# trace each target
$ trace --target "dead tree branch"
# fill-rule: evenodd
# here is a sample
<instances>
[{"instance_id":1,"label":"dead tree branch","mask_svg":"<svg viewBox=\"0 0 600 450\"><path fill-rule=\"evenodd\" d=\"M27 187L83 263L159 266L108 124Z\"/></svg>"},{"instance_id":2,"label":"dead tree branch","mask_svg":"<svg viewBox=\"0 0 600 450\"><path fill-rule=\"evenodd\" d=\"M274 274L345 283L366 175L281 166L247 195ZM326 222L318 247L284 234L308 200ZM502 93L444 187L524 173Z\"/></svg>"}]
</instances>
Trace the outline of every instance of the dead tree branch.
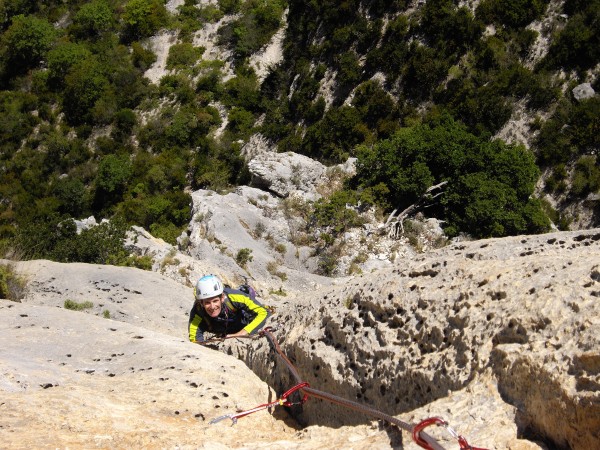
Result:
<instances>
[{"instance_id":1,"label":"dead tree branch","mask_svg":"<svg viewBox=\"0 0 600 450\"><path fill-rule=\"evenodd\" d=\"M444 181L429 187L421 197L413 204L406 208L397 215L396 214L398 210L396 209L391 213L382 228L387 229L388 235L397 240L399 236L404 233L403 221L407 218L412 216L418 212L433 205L433 201L445 192L441 189L448 183Z\"/></svg>"}]
</instances>

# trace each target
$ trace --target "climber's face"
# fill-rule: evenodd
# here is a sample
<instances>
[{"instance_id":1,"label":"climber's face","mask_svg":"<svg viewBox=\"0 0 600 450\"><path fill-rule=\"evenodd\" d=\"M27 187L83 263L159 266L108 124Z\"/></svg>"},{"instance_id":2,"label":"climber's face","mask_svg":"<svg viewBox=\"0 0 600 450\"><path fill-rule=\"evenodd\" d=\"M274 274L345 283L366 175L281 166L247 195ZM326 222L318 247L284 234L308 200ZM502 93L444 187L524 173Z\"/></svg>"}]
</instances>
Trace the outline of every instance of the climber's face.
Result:
<instances>
[{"instance_id":1,"label":"climber's face","mask_svg":"<svg viewBox=\"0 0 600 450\"><path fill-rule=\"evenodd\" d=\"M214 297L202 300L202 304L207 314L211 317L216 317L221 313L222 305L224 300L224 296L222 293L221 295Z\"/></svg>"}]
</instances>

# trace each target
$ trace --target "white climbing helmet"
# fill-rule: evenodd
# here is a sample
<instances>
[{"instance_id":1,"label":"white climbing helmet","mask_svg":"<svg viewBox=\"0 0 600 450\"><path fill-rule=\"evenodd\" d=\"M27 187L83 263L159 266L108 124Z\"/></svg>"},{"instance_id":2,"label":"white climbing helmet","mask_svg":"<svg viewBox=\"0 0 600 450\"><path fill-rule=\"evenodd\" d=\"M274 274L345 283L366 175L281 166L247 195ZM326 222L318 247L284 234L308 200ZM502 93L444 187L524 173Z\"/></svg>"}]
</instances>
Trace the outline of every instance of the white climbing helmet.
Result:
<instances>
[{"instance_id":1,"label":"white climbing helmet","mask_svg":"<svg viewBox=\"0 0 600 450\"><path fill-rule=\"evenodd\" d=\"M223 293L224 288L222 282L214 275L206 275L201 278L197 281L195 291L195 295L196 299L201 300L211 298L219 295Z\"/></svg>"}]
</instances>

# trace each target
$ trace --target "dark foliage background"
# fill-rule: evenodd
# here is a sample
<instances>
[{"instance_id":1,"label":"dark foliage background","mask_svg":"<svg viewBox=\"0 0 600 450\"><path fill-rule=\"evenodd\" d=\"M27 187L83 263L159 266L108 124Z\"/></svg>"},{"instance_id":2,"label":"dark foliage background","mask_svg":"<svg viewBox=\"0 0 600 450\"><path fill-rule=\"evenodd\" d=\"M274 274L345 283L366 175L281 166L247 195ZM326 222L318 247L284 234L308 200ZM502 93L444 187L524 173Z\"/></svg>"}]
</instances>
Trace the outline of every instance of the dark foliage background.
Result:
<instances>
[{"instance_id":1,"label":"dark foliage background","mask_svg":"<svg viewBox=\"0 0 600 450\"><path fill-rule=\"evenodd\" d=\"M17 245L23 257L44 257L60 260L129 264L119 249L125 227L136 223L173 244L189 222L190 189L207 188L221 190L248 182L250 176L239 151L243 142L258 131L287 151L296 151L332 165L357 156L358 173L340 192L315 204L309 221L336 234L361 223L345 204L374 205L384 212L412 204L432 185L446 180L446 191L427 213L443 220L450 236L463 232L479 237L548 231L550 217L562 228L568 227L570 217L534 198L534 186L543 172L545 193L572 203L586 200L600 188L600 172L596 156L600 126L598 97L576 102L570 89L586 80L598 91L600 0L566 0L561 11L548 12L549 0L482 0L473 12L452 0L430 0L416 3L403 0L219 0L216 4L202 6L194 0L185 0L175 15L168 12L164 0L3 0L0 4L0 236L3 249ZM204 48L194 46L193 33L229 14L237 15L219 29L218 43L232 50L234 77L224 81L224 61L203 60ZM261 83L249 64L249 57L267 44L286 17L283 61ZM155 86L143 74L156 60L147 39L165 28L178 36L166 60L169 73ZM492 139L506 123L518 104L530 118L531 150ZM112 219L114 225L76 234L73 220L92 216ZM533 48L543 38L550 42L547 54L531 65ZM530 24L543 19L542 37ZM216 139L213 132L227 119L225 131ZM330 96L323 95L323 82L333 85Z\"/></svg>"}]
</instances>

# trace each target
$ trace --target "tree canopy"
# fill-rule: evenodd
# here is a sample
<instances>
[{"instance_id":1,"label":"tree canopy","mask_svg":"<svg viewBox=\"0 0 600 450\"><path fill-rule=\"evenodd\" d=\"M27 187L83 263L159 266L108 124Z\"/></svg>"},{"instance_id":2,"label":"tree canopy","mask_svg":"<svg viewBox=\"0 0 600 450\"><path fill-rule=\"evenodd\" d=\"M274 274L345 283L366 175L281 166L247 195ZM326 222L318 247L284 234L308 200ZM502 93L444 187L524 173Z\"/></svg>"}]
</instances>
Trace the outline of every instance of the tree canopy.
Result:
<instances>
[{"instance_id":1,"label":"tree canopy","mask_svg":"<svg viewBox=\"0 0 600 450\"><path fill-rule=\"evenodd\" d=\"M445 230L451 235L466 232L478 237L504 236L513 234L543 232L549 229L549 223L542 211L540 204L531 198L539 172L533 155L522 146L505 144L501 141L486 141L468 132L465 126L446 115L434 121L399 130L388 139L381 141L370 147L362 146L358 151L357 171L352 183L353 188L366 193L376 193L370 197L387 210L395 208L402 210L419 200L432 185L447 181L446 189L439 202L433 205L431 212L445 221Z\"/></svg>"}]
</instances>

